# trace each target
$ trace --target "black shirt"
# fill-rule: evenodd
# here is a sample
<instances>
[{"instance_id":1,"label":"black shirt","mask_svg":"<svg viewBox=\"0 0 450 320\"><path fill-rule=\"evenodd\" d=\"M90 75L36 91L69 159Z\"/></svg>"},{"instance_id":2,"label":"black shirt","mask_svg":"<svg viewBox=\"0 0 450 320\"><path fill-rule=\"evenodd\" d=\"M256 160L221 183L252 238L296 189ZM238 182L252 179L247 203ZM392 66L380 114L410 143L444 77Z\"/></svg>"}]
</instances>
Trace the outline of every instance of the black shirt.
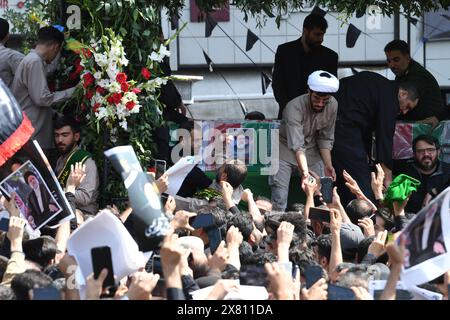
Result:
<instances>
[{"instance_id":1,"label":"black shirt","mask_svg":"<svg viewBox=\"0 0 450 320\"><path fill-rule=\"evenodd\" d=\"M282 113L287 103L291 100L306 93L308 88L307 83L307 79L312 72L319 70L327 71L337 76L337 71L338 57L337 53L327 47L321 46L312 49L306 53L300 39L285 43L279 46L276 53L273 74L273 81L272 85L275 98L278 103L280 108L279 112L278 119L282 119Z\"/></svg>"}]
</instances>

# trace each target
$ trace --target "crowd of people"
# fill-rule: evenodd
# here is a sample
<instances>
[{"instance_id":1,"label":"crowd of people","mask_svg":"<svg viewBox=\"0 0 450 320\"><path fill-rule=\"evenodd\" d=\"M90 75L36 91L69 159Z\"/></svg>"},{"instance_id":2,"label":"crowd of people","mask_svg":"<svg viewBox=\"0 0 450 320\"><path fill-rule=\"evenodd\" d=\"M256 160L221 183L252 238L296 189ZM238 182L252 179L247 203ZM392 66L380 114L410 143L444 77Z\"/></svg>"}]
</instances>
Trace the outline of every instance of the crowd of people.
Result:
<instances>
[{"instance_id":1,"label":"crowd of people","mask_svg":"<svg viewBox=\"0 0 450 320\"><path fill-rule=\"evenodd\" d=\"M413 247L401 232L416 214L450 185L450 164L440 161L441 148L437 138L426 134L415 138L412 147L414 156L410 162L395 164L392 158L393 138L396 120L408 120L436 126L446 115L438 84L432 75L418 63L411 59L407 43L396 39L385 46L388 65L397 78L391 81L376 73L362 72L339 80L337 76L338 54L322 45L328 22L321 16L313 13L305 19L302 36L297 40L279 46L276 54L273 75L274 96L279 104L281 121L279 147L278 172L267 179L272 191L271 199L253 193L251 189L245 187L248 167L240 160L224 158L212 180L197 165L188 173L176 196L168 195L169 180L166 174L154 180L154 188L163 205L163 213L170 221L170 226L161 243L141 266L124 278L108 281L108 269L97 270L80 283L73 281L78 260L66 250L71 234L98 215L100 181L95 159L82 147L83 129L71 115L56 115L52 106L69 98L75 89L50 93L46 79L57 60L65 36L53 26L39 29L37 46L26 56L5 47L9 34L8 22L0 18L0 75L35 128L33 139L37 140L52 163L55 174L74 213L74 217L55 228L43 226L38 237L27 232L27 221L17 205L18 195L12 192L9 197L2 197L0 209L9 220L8 231L0 231L0 300L37 300L43 289L53 289L59 299L189 300L196 297L200 289L210 288L201 298L215 300L230 298L248 299L240 293L240 286L251 285L264 288L268 299L287 300L321 300L343 297L359 300L372 300L368 285L375 280L387 281L379 299L399 299L396 287L405 263L414 265L446 252L441 221L433 218L440 215L432 211ZM162 102L170 106L163 116L191 132L191 139L180 140L193 151L197 149L199 129L186 116L186 110L175 87L170 83L163 89ZM31 171L23 177L30 188L29 199L23 199L37 222L44 211L53 210L52 197ZM136 231L132 206L122 211L112 204L99 211L116 216L134 238ZM448 297L450 270L421 287ZM155 131L159 152L155 158L170 162L167 126ZM301 184L297 186L305 195L305 203L288 204L289 186L292 175L300 175ZM391 194L394 187L406 182L418 181L416 189L410 188L399 197ZM27 160L12 158L1 169L11 174ZM325 176L335 183L328 196L324 194ZM198 198L203 191L209 197Z\"/></svg>"}]
</instances>

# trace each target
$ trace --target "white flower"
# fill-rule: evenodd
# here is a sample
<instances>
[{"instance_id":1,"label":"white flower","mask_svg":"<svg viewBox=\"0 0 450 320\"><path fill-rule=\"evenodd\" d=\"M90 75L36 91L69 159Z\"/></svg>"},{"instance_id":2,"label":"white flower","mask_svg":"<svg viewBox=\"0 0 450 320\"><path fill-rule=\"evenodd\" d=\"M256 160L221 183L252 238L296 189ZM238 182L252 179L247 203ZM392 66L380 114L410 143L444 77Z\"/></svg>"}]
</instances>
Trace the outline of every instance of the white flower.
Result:
<instances>
[{"instance_id":1,"label":"white flower","mask_svg":"<svg viewBox=\"0 0 450 320\"><path fill-rule=\"evenodd\" d=\"M108 86L108 90L112 93L117 92L121 92L121 85L116 81L114 81Z\"/></svg>"},{"instance_id":2,"label":"white flower","mask_svg":"<svg viewBox=\"0 0 450 320\"><path fill-rule=\"evenodd\" d=\"M94 53L94 58L97 64L102 68L107 66L108 64L108 60L106 55L98 53Z\"/></svg>"},{"instance_id":3,"label":"white flower","mask_svg":"<svg viewBox=\"0 0 450 320\"><path fill-rule=\"evenodd\" d=\"M96 113L95 113L97 120L100 120L107 117L108 116L108 112L106 108L105 107L101 107L99 108L98 108Z\"/></svg>"},{"instance_id":4,"label":"white flower","mask_svg":"<svg viewBox=\"0 0 450 320\"><path fill-rule=\"evenodd\" d=\"M96 80L100 80L102 76L102 73L98 71L94 73L94 77Z\"/></svg>"},{"instance_id":5,"label":"white flower","mask_svg":"<svg viewBox=\"0 0 450 320\"><path fill-rule=\"evenodd\" d=\"M125 56L120 59L120 64L124 66L127 66L129 61L129 60L125 58Z\"/></svg>"},{"instance_id":6,"label":"white flower","mask_svg":"<svg viewBox=\"0 0 450 320\"><path fill-rule=\"evenodd\" d=\"M116 78L117 74L119 71L116 65L114 64L110 64L106 70L107 73L109 78L114 81Z\"/></svg>"},{"instance_id":7,"label":"white flower","mask_svg":"<svg viewBox=\"0 0 450 320\"><path fill-rule=\"evenodd\" d=\"M119 123L119 125L125 130L127 130L127 121L125 120Z\"/></svg>"},{"instance_id":8,"label":"white flower","mask_svg":"<svg viewBox=\"0 0 450 320\"><path fill-rule=\"evenodd\" d=\"M102 79L99 81L97 81L97 85L102 87L104 88L108 88L111 82L110 80L106 79Z\"/></svg>"},{"instance_id":9,"label":"white flower","mask_svg":"<svg viewBox=\"0 0 450 320\"><path fill-rule=\"evenodd\" d=\"M170 51L168 50L167 49L162 43L159 49L159 54L163 57L168 56L169 58L170 54Z\"/></svg>"},{"instance_id":10,"label":"white flower","mask_svg":"<svg viewBox=\"0 0 450 320\"><path fill-rule=\"evenodd\" d=\"M170 52L165 46L161 44L159 49L158 52L154 51L153 51L149 57L152 61L162 62L165 56L170 56Z\"/></svg>"}]
</instances>

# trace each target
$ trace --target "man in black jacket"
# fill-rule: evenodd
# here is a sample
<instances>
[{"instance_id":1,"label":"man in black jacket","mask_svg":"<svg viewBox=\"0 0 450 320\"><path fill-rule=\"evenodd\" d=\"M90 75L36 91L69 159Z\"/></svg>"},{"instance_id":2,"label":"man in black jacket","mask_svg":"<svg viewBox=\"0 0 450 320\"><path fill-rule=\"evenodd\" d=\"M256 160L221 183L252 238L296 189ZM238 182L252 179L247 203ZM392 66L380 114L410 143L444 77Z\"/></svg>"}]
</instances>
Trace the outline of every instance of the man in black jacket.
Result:
<instances>
[{"instance_id":1,"label":"man in black jacket","mask_svg":"<svg viewBox=\"0 0 450 320\"><path fill-rule=\"evenodd\" d=\"M280 45L277 50L275 57L275 61L273 73L273 81L272 85L275 98L279 105L279 110L278 119L281 120L284 108L290 100L306 93L308 88L307 83L308 76L316 70L321 70L328 71L337 77L337 71L338 57L337 53L330 49L321 45L328 25L326 20L321 15L312 13L305 18L303 25L303 34L299 39Z\"/></svg>"}]
</instances>

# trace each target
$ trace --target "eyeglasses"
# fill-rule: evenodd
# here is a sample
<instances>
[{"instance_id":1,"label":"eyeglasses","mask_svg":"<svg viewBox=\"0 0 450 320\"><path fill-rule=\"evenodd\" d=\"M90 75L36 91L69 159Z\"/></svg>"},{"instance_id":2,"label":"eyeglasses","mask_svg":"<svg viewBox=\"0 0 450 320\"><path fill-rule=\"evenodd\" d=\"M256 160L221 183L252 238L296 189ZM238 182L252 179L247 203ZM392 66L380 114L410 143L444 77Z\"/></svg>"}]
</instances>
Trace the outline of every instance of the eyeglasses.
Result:
<instances>
[{"instance_id":1,"label":"eyeglasses","mask_svg":"<svg viewBox=\"0 0 450 320\"><path fill-rule=\"evenodd\" d=\"M437 151L437 149L435 148L427 148L425 149L416 149L416 153L421 154L429 153L433 153Z\"/></svg>"}]
</instances>

